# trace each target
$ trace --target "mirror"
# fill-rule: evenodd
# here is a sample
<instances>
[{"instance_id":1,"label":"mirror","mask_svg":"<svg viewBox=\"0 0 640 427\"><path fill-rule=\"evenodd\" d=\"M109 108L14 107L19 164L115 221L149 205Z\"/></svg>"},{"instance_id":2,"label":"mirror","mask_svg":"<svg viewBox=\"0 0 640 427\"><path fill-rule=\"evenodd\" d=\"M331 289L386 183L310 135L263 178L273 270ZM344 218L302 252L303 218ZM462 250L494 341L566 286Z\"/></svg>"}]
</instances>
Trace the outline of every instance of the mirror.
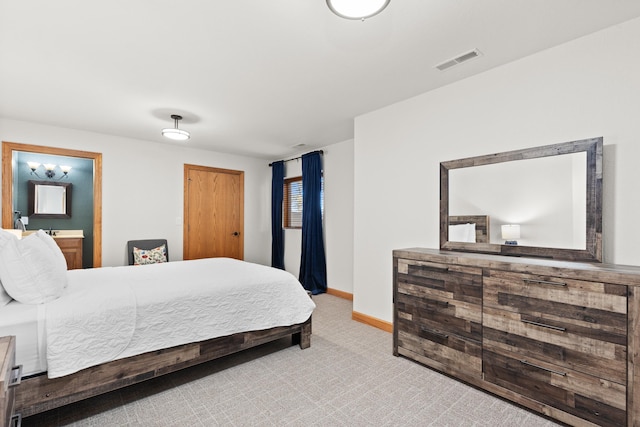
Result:
<instances>
[{"instance_id":1,"label":"mirror","mask_svg":"<svg viewBox=\"0 0 640 427\"><path fill-rule=\"evenodd\" d=\"M43 181L36 181L30 180L28 190L28 215L43 218L71 218L71 195L72 183L66 183Z\"/></svg>"},{"instance_id":2,"label":"mirror","mask_svg":"<svg viewBox=\"0 0 640 427\"><path fill-rule=\"evenodd\" d=\"M440 249L508 255L584 261L602 261L602 137L450 161L440 163L441 192L440 209Z\"/></svg>"}]
</instances>

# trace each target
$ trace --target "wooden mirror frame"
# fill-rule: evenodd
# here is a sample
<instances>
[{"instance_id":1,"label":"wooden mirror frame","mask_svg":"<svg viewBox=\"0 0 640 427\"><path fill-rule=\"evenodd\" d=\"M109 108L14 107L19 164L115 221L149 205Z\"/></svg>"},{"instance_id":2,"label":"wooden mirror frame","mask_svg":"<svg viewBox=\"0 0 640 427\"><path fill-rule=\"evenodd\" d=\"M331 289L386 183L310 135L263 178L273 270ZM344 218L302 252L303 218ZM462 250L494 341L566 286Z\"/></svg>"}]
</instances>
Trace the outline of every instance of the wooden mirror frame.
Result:
<instances>
[{"instance_id":1,"label":"wooden mirror frame","mask_svg":"<svg viewBox=\"0 0 640 427\"><path fill-rule=\"evenodd\" d=\"M501 255L535 257L564 260L598 262L602 262L602 187L603 137L594 138L513 151L455 160L440 163L440 248L444 250L496 254ZM585 152L587 156L586 163L587 176L586 187L586 249L572 249L526 246L516 246L491 243L476 243L452 242L448 240L449 222L449 171L453 169L464 168L498 163Z\"/></svg>"},{"instance_id":2,"label":"wooden mirror frame","mask_svg":"<svg viewBox=\"0 0 640 427\"><path fill-rule=\"evenodd\" d=\"M72 210L72 184L67 182L51 181L44 181L28 180L28 217L66 219L71 218ZM36 194L39 186L46 186L65 187L64 209L64 213L46 213L36 212L38 201Z\"/></svg>"},{"instance_id":3,"label":"wooden mirror frame","mask_svg":"<svg viewBox=\"0 0 640 427\"><path fill-rule=\"evenodd\" d=\"M102 154L91 152L10 142L2 141L2 228L13 228L13 175L12 160L14 151L37 153L62 156L83 158L93 160L94 168L93 193L93 267L101 267L102 263Z\"/></svg>"}]
</instances>

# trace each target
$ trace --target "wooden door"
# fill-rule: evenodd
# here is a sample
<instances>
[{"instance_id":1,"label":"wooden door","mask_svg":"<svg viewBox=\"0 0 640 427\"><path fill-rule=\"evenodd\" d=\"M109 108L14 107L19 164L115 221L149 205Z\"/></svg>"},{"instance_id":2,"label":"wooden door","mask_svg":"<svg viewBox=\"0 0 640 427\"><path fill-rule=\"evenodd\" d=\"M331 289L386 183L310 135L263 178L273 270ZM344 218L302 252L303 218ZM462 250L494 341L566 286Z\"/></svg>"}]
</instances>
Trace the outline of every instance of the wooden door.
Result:
<instances>
[{"instance_id":1,"label":"wooden door","mask_svg":"<svg viewBox=\"0 0 640 427\"><path fill-rule=\"evenodd\" d=\"M244 171L239 171L184 164L184 233L183 256L184 260L214 257L229 257L243 260L244 190Z\"/></svg>"}]
</instances>

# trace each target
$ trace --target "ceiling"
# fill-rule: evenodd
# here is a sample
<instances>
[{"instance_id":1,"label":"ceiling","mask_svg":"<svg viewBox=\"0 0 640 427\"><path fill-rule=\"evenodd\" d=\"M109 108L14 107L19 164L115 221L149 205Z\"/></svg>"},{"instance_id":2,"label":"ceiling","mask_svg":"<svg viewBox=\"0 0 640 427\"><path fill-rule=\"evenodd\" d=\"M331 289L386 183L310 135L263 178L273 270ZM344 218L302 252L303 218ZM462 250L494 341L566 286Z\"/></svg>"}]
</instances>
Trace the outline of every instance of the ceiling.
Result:
<instances>
[{"instance_id":1,"label":"ceiling","mask_svg":"<svg viewBox=\"0 0 640 427\"><path fill-rule=\"evenodd\" d=\"M40 0L26 1L0 0L0 117L113 135L275 160L353 138L353 118L357 116L621 22L640 16L640 0L393 0L381 14L365 21L344 20L331 13L324 0L140 0L132 1ZM174 126L170 114L185 116L179 125L193 136L187 143L167 140L160 135L161 128ZM483 55L442 72L434 66L477 47Z\"/></svg>"}]
</instances>

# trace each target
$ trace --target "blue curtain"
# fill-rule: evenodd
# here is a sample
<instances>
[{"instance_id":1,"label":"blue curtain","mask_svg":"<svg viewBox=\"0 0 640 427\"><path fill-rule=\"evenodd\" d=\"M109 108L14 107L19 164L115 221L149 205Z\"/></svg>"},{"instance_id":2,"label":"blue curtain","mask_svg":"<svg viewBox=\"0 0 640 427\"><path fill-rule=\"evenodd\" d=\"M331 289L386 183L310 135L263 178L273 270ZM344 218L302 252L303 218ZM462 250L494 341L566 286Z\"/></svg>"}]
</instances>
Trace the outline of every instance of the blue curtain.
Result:
<instances>
[{"instance_id":1,"label":"blue curtain","mask_svg":"<svg viewBox=\"0 0 640 427\"><path fill-rule=\"evenodd\" d=\"M322 167L320 152L315 151L302 156L302 175L303 197L302 222L302 246L300 272L299 280L305 288L314 294L325 293L327 288L325 252L324 248L321 203Z\"/></svg>"},{"instance_id":2,"label":"blue curtain","mask_svg":"<svg viewBox=\"0 0 640 427\"><path fill-rule=\"evenodd\" d=\"M272 224L272 259L271 266L277 268L284 269L284 235L282 214L283 202L284 172L284 161L272 162L272 198L271 202Z\"/></svg>"}]
</instances>

